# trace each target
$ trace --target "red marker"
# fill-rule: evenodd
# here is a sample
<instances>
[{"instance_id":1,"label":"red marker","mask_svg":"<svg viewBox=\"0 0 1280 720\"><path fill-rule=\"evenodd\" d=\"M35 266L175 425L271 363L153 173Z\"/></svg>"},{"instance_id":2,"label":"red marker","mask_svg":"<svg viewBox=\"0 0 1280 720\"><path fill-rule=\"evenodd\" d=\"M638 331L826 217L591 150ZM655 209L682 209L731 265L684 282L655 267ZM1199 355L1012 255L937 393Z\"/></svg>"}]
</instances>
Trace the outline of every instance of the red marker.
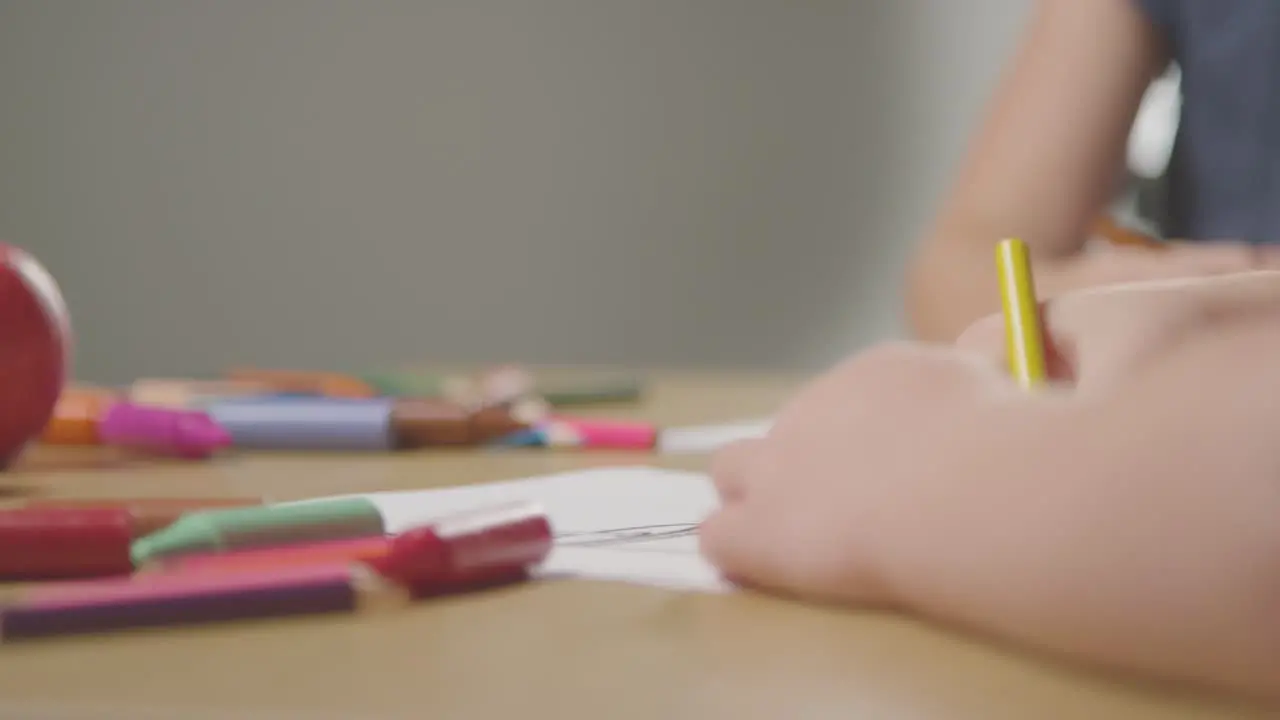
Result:
<instances>
[{"instance_id":1,"label":"red marker","mask_svg":"<svg viewBox=\"0 0 1280 720\"><path fill-rule=\"evenodd\" d=\"M19 580L71 578L129 574L132 570L130 547L135 535L135 516L126 506L88 508L24 508L0 511L0 580Z\"/></svg>"},{"instance_id":2,"label":"red marker","mask_svg":"<svg viewBox=\"0 0 1280 720\"><path fill-rule=\"evenodd\" d=\"M371 560L369 564L385 576L411 587L419 594L520 574L545 560L553 546L553 532L548 518L539 506L529 503L519 503L451 516L429 526L405 532L393 538L385 556Z\"/></svg>"}]
</instances>

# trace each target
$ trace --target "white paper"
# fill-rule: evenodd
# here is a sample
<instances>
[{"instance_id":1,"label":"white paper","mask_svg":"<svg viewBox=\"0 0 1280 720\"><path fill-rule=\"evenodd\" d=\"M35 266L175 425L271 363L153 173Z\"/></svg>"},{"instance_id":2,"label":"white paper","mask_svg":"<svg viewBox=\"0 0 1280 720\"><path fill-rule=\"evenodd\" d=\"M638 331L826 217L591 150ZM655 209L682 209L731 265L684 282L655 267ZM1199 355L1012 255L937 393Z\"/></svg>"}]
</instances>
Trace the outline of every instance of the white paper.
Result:
<instances>
[{"instance_id":1,"label":"white paper","mask_svg":"<svg viewBox=\"0 0 1280 720\"><path fill-rule=\"evenodd\" d=\"M724 424L665 428L659 437L658 450L664 454L690 454L709 453L741 440L764 438L772 424L772 419L758 419Z\"/></svg>"},{"instance_id":2,"label":"white paper","mask_svg":"<svg viewBox=\"0 0 1280 720\"><path fill-rule=\"evenodd\" d=\"M717 495L706 474L629 466L595 469L502 482L428 490L367 494L382 511L388 533L397 533L447 515L509 502L529 501L539 503L547 513L556 536L555 548L537 573L546 578L571 578L636 583L681 590L720 592L731 588L699 553L696 532L697 526L718 504Z\"/></svg>"}]
</instances>

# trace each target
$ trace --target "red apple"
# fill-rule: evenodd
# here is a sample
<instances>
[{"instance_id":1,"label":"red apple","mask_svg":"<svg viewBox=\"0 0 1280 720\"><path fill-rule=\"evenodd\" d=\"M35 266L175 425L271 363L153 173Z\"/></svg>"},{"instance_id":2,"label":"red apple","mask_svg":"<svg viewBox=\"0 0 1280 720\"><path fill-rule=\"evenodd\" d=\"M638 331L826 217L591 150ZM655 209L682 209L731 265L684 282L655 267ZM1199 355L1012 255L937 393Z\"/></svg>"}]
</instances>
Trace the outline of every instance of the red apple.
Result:
<instances>
[{"instance_id":1,"label":"red apple","mask_svg":"<svg viewBox=\"0 0 1280 720\"><path fill-rule=\"evenodd\" d=\"M7 467L17 458L28 443L38 437L50 420L69 371L72 342L70 322L66 304L55 280L39 262L27 252L12 246L0 244L0 467Z\"/></svg>"}]
</instances>

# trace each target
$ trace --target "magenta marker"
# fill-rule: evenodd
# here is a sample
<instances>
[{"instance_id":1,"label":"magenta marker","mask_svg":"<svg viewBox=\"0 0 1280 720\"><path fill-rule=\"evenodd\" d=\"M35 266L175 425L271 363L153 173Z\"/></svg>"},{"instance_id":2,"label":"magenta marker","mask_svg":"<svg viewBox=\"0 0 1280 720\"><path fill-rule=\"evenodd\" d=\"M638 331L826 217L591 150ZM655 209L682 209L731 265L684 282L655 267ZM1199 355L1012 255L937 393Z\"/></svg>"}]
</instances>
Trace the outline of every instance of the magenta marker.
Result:
<instances>
[{"instance_id":1,"label":"magenta marker","mask_svg":"<svg viewBox=\"0 0 1280 720\"><path fill-rule=\"evenodd\" d=\"M205 458L231 444L231 436L205 412L135 405L128 403L116 403L105 412L99 423L99 436L105 444L139 449L193 459Z\"/></svg>"},{"instance_id":2,"label":"magenta marker","mask_svg":"<svg viewBox=\"0 0 1280 720\"><path fill-rule=\"evenodd\" d=\"M656 446L659 433L657 426L643 422L576 418L554 417L541 428L548 445L554 447L579 447L591 449L650 450Z\"/></svg>"}]
</instances>

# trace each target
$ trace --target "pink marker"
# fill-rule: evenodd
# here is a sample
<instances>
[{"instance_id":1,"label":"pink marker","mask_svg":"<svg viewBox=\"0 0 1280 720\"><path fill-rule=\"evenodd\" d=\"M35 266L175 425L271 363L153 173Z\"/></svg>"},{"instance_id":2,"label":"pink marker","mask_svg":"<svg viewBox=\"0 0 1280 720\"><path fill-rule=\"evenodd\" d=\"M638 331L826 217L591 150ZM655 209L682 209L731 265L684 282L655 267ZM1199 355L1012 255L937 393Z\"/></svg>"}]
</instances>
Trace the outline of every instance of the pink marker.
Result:
<instances>
[{"instance_id":1,"label":"pink marker","mask_svg":"<svg viewBox=\"0 0 1280 720\"><path fill-rule=\"evenodd\" d=\"M99 436L105 444L141 449L195 459L204 458L231 444L230 434L207 414L202 412L136 405L128 403L116 403L105 412L99 423Z\"/></svg>"},{"instance_id":2,"label":"pink marker","mask_svg":"<svg viewBox=\"0 0 1280 720\"><path fill-rule=\"evenodd\" d=\"M646 422L557 417L553 418L541 429L547 444L553 447L570 446L595 449L650 450L656 446L659 435L658 427Z\"/></svg>"}]
</instances>

